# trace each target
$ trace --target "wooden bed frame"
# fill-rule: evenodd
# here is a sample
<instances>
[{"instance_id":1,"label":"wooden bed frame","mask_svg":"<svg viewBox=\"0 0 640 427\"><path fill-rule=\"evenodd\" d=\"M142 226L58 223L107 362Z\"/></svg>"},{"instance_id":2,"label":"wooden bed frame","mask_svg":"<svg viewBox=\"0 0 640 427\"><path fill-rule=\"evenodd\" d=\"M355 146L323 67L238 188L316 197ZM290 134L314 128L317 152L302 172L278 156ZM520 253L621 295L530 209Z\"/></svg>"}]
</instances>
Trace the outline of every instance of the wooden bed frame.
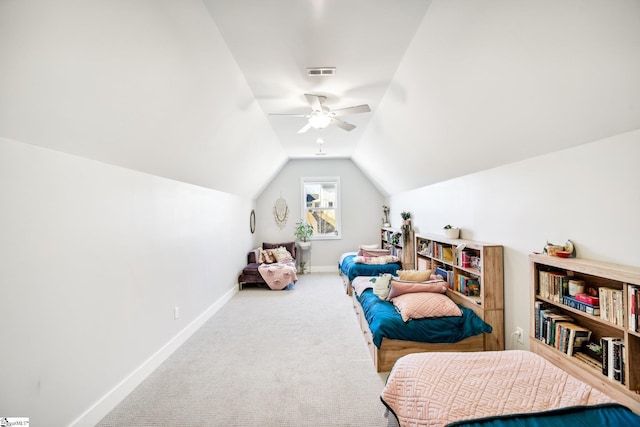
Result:
<instances>
[{"instance_id":1,"label":"wooden bed frame","mask_svg":"<svg viewBox=\"0 0 640 427\"><path fill-rule=\"evenodd\" d=\"M504 335L502 330L498 331L494 328L491 334L481 334L470 337L455 343L429 343L383 338L380 348L375 346L372 334L360 303L357 299L348 278L343 275L343 279L347 288L347 294L351 296L354 310L356 314L360 328L362 331L377 372L386 372L390 371L396 360L405 355L413 353L424 352L467 352L493 350L504 350L503 339L499 338ZM466 301L456 298L453 293L450 297L456 302L473 310ZM495 347L498 342L502 342L502 347Z\"/></svg>"},{"instance_id":2,"label":"wooden bed frame","mask_svg":"<svg viewBox=\"0 0 640 427\"><path fill-rule=\"evenodd\" d=\"M345 291L348 296L352 296L353 294L353 289L351 285L351 282L348 277L344 274L340 268L340 265L338 265L338 272L341 277L342 278L345 289Z\"/></svg>"}]
</instances>

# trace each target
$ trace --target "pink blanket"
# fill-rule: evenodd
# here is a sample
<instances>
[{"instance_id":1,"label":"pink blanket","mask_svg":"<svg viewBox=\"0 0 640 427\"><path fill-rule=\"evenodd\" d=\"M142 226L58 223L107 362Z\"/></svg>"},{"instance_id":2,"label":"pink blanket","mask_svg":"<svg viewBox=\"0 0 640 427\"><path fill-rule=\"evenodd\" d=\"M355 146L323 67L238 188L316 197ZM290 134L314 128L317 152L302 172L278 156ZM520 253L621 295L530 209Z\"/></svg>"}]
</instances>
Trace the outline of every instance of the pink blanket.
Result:
<instances>
[{"instance_id":1,"label":"pink blanket","mask_svg":"<svg viewBox=\"0 0 640 427\"><path fill-rule=\"evenodd\" d=\"M258 267L258 271L269 287L273 290L280 290L297 281L297 277L295 265L292 263L274 263L272 264L262 264Z\"/></svg>"},{"instance_id":2,"label":"pink blanket","mask_svg":"<svg viewBox=\"0 0 640 427\"><path fill-rule=\"evenodd\" d=\"M615 401L565 372L537 354L525 351L504 351L452 353L415 353L400 358L392 368L381 396L385 405L395 413L401 426L443 426L455 421L500 415L537 412L577 405L591 405Z\"/></svg>"}]
</instances>

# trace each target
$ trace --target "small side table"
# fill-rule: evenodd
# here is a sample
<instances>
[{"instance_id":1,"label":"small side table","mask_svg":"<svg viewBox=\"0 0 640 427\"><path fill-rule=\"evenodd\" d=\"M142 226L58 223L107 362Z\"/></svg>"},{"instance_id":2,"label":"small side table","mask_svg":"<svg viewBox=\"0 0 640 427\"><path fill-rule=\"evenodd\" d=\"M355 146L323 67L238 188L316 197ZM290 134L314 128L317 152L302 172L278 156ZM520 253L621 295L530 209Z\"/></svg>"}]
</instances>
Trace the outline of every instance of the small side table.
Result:
<instances>
[{"instance_id":1,"label":"small side table","mask_svg":"<svg viewBox=\"0 0 640 427\"><path fill-rule=\"evenodd\" d=\"M311 242L301 242L297 241L296 244L299 253L297 254L296 258L298 266L298 274L306 274L311 271L310 262Z\"/></svg>"}]
</instances>

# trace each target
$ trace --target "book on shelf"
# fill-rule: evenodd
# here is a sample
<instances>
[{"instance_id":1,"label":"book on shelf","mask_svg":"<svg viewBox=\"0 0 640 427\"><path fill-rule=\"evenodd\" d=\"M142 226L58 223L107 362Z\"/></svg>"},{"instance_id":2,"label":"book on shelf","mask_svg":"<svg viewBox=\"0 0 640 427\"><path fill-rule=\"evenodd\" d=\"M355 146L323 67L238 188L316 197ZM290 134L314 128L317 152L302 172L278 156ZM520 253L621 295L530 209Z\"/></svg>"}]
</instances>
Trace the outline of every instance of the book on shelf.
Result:
<instances>
[{"instance_id":1,"label":"book on shelf","mask_svg":"<svg viewBox=\"0 0 640 427\"><path fill-rule=\"evenodd\" d=\"M591 367L597 369L598 371L602 371L602 362L592 357L585 353L580 351L576 351L574 354L574 357L590 366Z\"/></svg>"},{"instance_id":2,"label":"book on shelf","mask_svg":"<svg viewBox=\"0 0 640 427\"><path fill-rule=\"evenodd\" d=\"M562 303L570 307L584 312L591 315L599 316L600 312L599 306L594 306L578 300L577 298L565 295L563 298Z\"/></svg>"},{"instance_id":3,"label":"book on shelf","mask_svg":"<svg viewBox=\"0 0 640 427\"><path fill-rule=\"evenodd\" d=\"M539 274L538 295L555 302L562 302L562 296L568 294L568 276L565 274L552 271L539 270Z\"/></svg>"},{"instance_id":4,"label":"book on shelf","mask_svg":"<svg viewBox=\"0 0 640 427\"><path fill-rule=\"evenodd\" d=\"M571 322L573 319L569 316L556 312L553 310L546 311L546 310L541 313L543 323L542 334L543 341L547 344L551 346L555 346L555 342L556 338L555 334L556 332L556 323L564 321Z\"/></svg>"},{"instance_id":5,"label":"book on shelf","mask_svg":"<svg viewBox=\"0 0 640 427\"><path fill-rule=\"evenodd\" d=\"M638 321L638 307L640 304L640 287L631 285L627 286L628 292L628 330L636 332L640 332L640 329Z\"/></svg>"},{"instance_id":6,"label":"book on shelf","mask_svg":"<svg viewBox=\"0 0 640 427\"><path fill-rule=\"evenodd\" d=\"M450 246L442 246L442 260L449 263L453 263L453 248Z\"/></svg>"},{"instance_id":7,"label":"book on shelf","mask_svg":"<svg viewBox=\"0 0 640 427\"><path fill-rule=\"evenodd\" d=\"M552 338L553 342L552 344L557 350L570 356L574 354L575 349L581 348L583 344L588 343L591 337L591 330L576 324L570 321L557 321L554 326L555 332Z\"/></svg>"},{"instance_id":8,"label":"book on shelf","mask_svg":"<svg viewBox=\"0 0 640 427\"><path fill-rule=\"evenodd\" d=\"M440 276L441 277L445 280L446 280L450 289L453 289L453 281L454 275L453 271L444 267L439 266L435 268L435 274Z\"/></svg>"},{"instance_id":9,"label":"book on shelf","mask_svg":"<svg viewBox=\"0 0 640 427\"><path fill-rule=\"evenodd\" d=\"M601 339L603 360L602 363L602 373L610 379L624 384L624 361L623 350L624 344L622 338L610 337L602 337Z\"/></svg>"},{"instance_id":10,"label":"book on shelf","mask_svg":"<svg viewBox=\"0 0 640 427\"><path fill-rule=\"evenodd\" d=\"M624 378L624 374L623 351L624 343L622 339L614 340L613 347L613 368L614 370L613 379L623 384L625 383Z\"/></svg>"},{"instance_id":11,"label":"book on shelf","mask_svg":"<svg viewBox=\"0 0 640 427\"><path fill-rule=\"evenodd\" d=\"M588 343L591 337L592 331L585 327L579 325L573 324L568 326L569 330L569 339L567 348L565 353L571 356L574 354L577 349L581 348L584 344Z\"/></svg>"},{"instance_id":12,"label":"book on shelf","mask_svg":"<svg viewBox=\"0 0 640 427\"><path fill-rule=\"evenodd\" d=\"M599 298L594 296L589 295L584 293L579 293L575 295L575 299L586 304L599 307Z\"/></svg>"},{"instance_id":13,"label":"book on shelf","mask_svg":"<svg viewBox=\"0 0 640 427\"><path fill-rule=\"evenodd\" d=\"M455 285L454 290L463 294L467 296L480 296L480 283L478 278L461 274L457 274L457 282Z\"/></svg>"},{"instance_id":14,"label":"book on shelf","mask_svg":"<svg viewBox=\"0 0 640 427\"><path fill-rule=\"evenodd\" d=\"M546 302L540 301L535 301L534 306L534 337L539 340L541 337L542 322L541 317L541 310L547 310L550 308L550 304Z\"/></svg>"},{"instance_id":15,"label":"book on shelf","mask_svg":"<svg viewBox=\"0 0 640 427\"><path fill-rule=\"evenodd\" d=\"M624 323L624 312L623 291L621 290L605 287L599 287L598 289L600 305L600 317L601 319L614 324L622 326Z\"/></svg>"}]
</instances>

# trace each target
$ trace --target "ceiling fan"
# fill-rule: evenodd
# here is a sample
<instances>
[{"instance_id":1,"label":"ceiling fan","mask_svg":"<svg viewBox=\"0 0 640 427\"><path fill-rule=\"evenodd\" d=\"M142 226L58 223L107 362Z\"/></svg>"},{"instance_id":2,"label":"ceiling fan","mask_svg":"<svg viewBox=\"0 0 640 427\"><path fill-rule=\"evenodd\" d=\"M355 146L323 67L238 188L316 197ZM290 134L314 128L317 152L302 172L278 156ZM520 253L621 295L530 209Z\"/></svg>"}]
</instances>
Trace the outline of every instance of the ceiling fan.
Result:
<instances>
[{"instance_id":1,"label":"ceiling fan","mask_svg":"<svg viewBox=\"0 0 640 427\"><path fill-rule=\"evenodd\" d=\"M284 114L272 113L269 115L278 115L296 117L303 117L308 119L308 123L297 132L299 134L304 133L311 128L319 129L323 129L332 124L347 131L353 130L356 126L339 119L335 117L367 112L371 111L370 107L366 104L362 105L332 110L324 104L327 98L320 95L304 94L312 109L311 114Z\"/></svg>"}]
</instances>

